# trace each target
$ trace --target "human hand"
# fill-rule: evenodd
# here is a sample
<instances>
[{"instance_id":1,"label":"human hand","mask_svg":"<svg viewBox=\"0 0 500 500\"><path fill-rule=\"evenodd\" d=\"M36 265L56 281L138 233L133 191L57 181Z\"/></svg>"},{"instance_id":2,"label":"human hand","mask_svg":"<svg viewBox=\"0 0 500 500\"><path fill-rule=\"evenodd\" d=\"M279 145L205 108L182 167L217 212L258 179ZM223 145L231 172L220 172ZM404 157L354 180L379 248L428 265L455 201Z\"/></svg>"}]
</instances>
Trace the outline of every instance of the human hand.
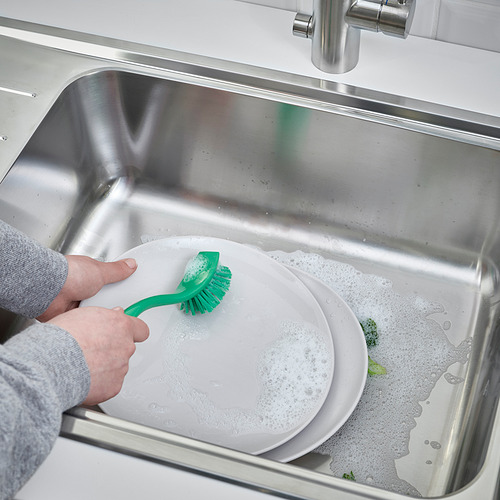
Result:
<instances>
[{"instance_id":1,"label":"human hand","mask_svg":"<svg viewBox=\"0 0 500 500\"><path fill-rule=\"evenodd\" d=\"M108 309L97 307L84 307L68 311L51 319L49 323L56 325L70 333L80 345L89 368L91 380L89 392L84 403L90 405L98 404L118 394L122 386L124 378L128 370L129 360L136 348L135 343L145 341L149 335L149 330L146 324L140 319L125 315L122 308Z\"/></svg>"},{"instance_id":2,"label":"human hand","mask_svg":"<svg viewBox=\"0 0 500 500\"><path fill-rule=\"evenodd\" d=\"M40 321L45 322L53 318L58 315L77 307L81 301L91 297L97 293L104 285L122 280L130 276L136 270L137 266L135 259L126 259L114 262L101 262L86 256L71 255L66 257L68 264L68 273L66 281L60 292L44 313L37 318Z\"/></svg>"}]
</instances>

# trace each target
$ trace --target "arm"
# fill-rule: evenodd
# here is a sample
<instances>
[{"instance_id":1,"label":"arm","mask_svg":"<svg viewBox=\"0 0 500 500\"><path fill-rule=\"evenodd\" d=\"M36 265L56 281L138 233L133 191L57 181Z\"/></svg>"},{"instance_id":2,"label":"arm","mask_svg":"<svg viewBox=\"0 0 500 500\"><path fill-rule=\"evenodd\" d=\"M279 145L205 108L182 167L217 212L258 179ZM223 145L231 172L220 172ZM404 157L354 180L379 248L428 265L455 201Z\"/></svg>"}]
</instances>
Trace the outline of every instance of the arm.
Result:
<instances>
[{"instance_id":1,"label":"arm","mask_svg":"<svg viewBox=\"0 0 500 500\"><path fill-rule=\"evenodd\" d=\"M33 318L44 312L59 293L65 282L68 270L67 262L63 255L42 246L15 229L0 220L0 307L28 317Z\"/></svg>"},{"instance_id":2,"label":"arm","mask_svg":"<svg viewBox=\"0 0 500 500\"><path fill-rule=\"evenodd\" d=\"M135 350L135 343L145 340L148 335L148 328L141 320L125 315L122 309L107 310L103 308L90 307L73 310L55 317L50 323L34 325L15 336L0 348L0 463L0 498L10 498L31 476L49 453L59 433L62 412L80 403L97 404L117 394L128 369L128 360Z\"/></svg>"},{"instance_id":3,"label":"arm","mask_svg":"<svg viewBox=\"0 0 500 500\"><path fill-rule=\"evenodd\" d=\"M84 400L90 385L90 375L79 345L68 333L54 325L37 324L15 336L0 348L0 434L2 443L0 447L0 498L11 498L33 473L49 453L58 435L63 411Z\"/></svg>"},{"instance_id":4,"label":"arm","mask_svg":"<svg viewBox=\"0 0 500 500\"><path fill-rule=\"evenodd\" d=\"M86 257L72 256L65 257L39 245L0 221L0 305L28 316L37 316L48 323L38 323L15 336L0 348L0 488L0 498L12 496L33 473L49 452L59 432L62 412L82 402L96 404L112 397L118 393L128 368L128 360L135 350L135 343L146 339L149 332L144 322L123 314L123 309L77 308L79 301L92 296L105 284L124 279L135 271L135 261L104 263ZM16 287L16 280L20 280L21 294ZM41 281L37 273L43 273L45 278ZM29 287L30 279L36 284Z\"/></svg>"},{"instance_id":5,"label":"arm","mask_svg":"<svg viewBox=\"0 0 500 500\"><path fill-rule=\"evenodd\" d=\"M37 318L44 322L57 315L77 307L80 301L95 295L104 285L125 279L136 270L135 260L130 259L109 263L105 263L83 256L66 256L45 247L0 220L0 307L30 318Z\"/></svg>"}]
</instances>

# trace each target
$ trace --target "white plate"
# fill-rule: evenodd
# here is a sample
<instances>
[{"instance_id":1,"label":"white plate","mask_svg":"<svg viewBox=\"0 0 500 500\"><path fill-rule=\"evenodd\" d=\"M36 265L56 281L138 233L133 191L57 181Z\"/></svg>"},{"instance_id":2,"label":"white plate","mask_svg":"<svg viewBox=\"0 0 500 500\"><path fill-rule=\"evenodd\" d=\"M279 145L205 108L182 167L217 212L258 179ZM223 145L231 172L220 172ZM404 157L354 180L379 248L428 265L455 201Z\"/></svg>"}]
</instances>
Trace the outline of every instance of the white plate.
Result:
<instances>
[{"instance_id":1,"label":"white plate","mask_svg":"<svg viewBox=\"0 0 500 500\"><path fill-rule=\"evenodd\" d=\"M220 263L230 268L233 274L230 289L220 305L210 314L187 316L174 305L152 309L140 315L150 326L150 339L137 346L121 391L116 397L100 405L107 414L249 453L260 454L282 444L302 430L314 417L321 407L330 389L333 373L334 356L332 337L323 311L307 287L292 272L263 253L246 246L220 239L195 237L180 237L153 241L126 252L122 257L135 257L139 268L128 280L104 287L95 297L86 301L83 306L125 307L146 296L174 291L183 276L186 263L201 250L215 250L221 253Z\"/></svg>"},{"instance_id":2,"label":"white plate","mask_svg":"<svg viewBox=\"0 0 500 500\"><path fill-rule=\"evenodd\" d=\"M313 450L329 438L344 424L355 408L362 394L366 381L368 366L368 355L364 335L357 318L347 304L331 289L319 280L301 270L296 269L289 267L309 288L322 308L329 323L335 350L335 373L329 393L323 406L311 422L296 436L280 446L261 455L267 458L283 462L291 461Z\"/></svg>"}]
</instances>

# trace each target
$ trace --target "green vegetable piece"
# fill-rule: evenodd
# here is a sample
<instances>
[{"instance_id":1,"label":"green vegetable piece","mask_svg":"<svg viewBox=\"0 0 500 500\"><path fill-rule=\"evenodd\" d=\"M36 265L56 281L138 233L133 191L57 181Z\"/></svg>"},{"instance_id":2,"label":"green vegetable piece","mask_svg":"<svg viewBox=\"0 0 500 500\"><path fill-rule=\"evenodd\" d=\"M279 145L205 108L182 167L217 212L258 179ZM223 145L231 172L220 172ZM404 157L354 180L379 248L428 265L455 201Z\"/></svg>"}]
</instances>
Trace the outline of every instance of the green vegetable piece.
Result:
<instances>
[{"instance_id":1,"label":"green vegetable piece","mask_svg":"<svg viewBox=\"0 0 500 500\"><path fill-rule=\"evenodd\" d=\"M378 344L379 337L378 335L377 324L373 319L369 318L360 322L363 332L365 336L365 340L368 348L372 347Z\"/></svg>"},{"instance_id":2,"label":"green vegetable piece","mask_svg":"<svg viewBox=\"0 0 500 500\"><path fill-rule=\"evenodd\" d=\"M384 375L387 373L386 368L373 361L369 355L368 357L368 374L371 375Z\"/></svg>"},{"instance_id":3,"label":"green vegetable piece","mask_svg":"<svg viewBox=\"0 0 500 500\"><path fill-rule=\"evenodd\" d=\"M345 479L353 481L356 481L355 477L352 471L350 471L350 474L346 473L343 474L342 478Z\"/></svg>"}]
</instances>

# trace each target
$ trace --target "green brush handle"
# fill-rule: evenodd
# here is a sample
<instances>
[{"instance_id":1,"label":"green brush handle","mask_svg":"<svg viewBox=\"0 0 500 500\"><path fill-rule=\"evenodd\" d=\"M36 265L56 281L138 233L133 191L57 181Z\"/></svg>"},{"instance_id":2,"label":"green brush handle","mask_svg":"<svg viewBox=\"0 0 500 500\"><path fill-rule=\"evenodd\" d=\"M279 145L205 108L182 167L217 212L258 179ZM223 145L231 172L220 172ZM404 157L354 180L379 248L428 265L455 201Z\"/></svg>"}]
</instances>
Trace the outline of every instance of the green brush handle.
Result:
<instances>
[{"instance_id":1,"label":"green brush handle","mask_svg":"<svg viewBox=\"0 0 500 500\"><path fill-rule=\"evenodd\" d=\"M145 311L151 308L181 303L192 298L197 294L191 290L187 290L179 293L158 295L148 297L137 302L126 308L124 312L130 316L137 317Z\"/></svg>"}]
</instances>

